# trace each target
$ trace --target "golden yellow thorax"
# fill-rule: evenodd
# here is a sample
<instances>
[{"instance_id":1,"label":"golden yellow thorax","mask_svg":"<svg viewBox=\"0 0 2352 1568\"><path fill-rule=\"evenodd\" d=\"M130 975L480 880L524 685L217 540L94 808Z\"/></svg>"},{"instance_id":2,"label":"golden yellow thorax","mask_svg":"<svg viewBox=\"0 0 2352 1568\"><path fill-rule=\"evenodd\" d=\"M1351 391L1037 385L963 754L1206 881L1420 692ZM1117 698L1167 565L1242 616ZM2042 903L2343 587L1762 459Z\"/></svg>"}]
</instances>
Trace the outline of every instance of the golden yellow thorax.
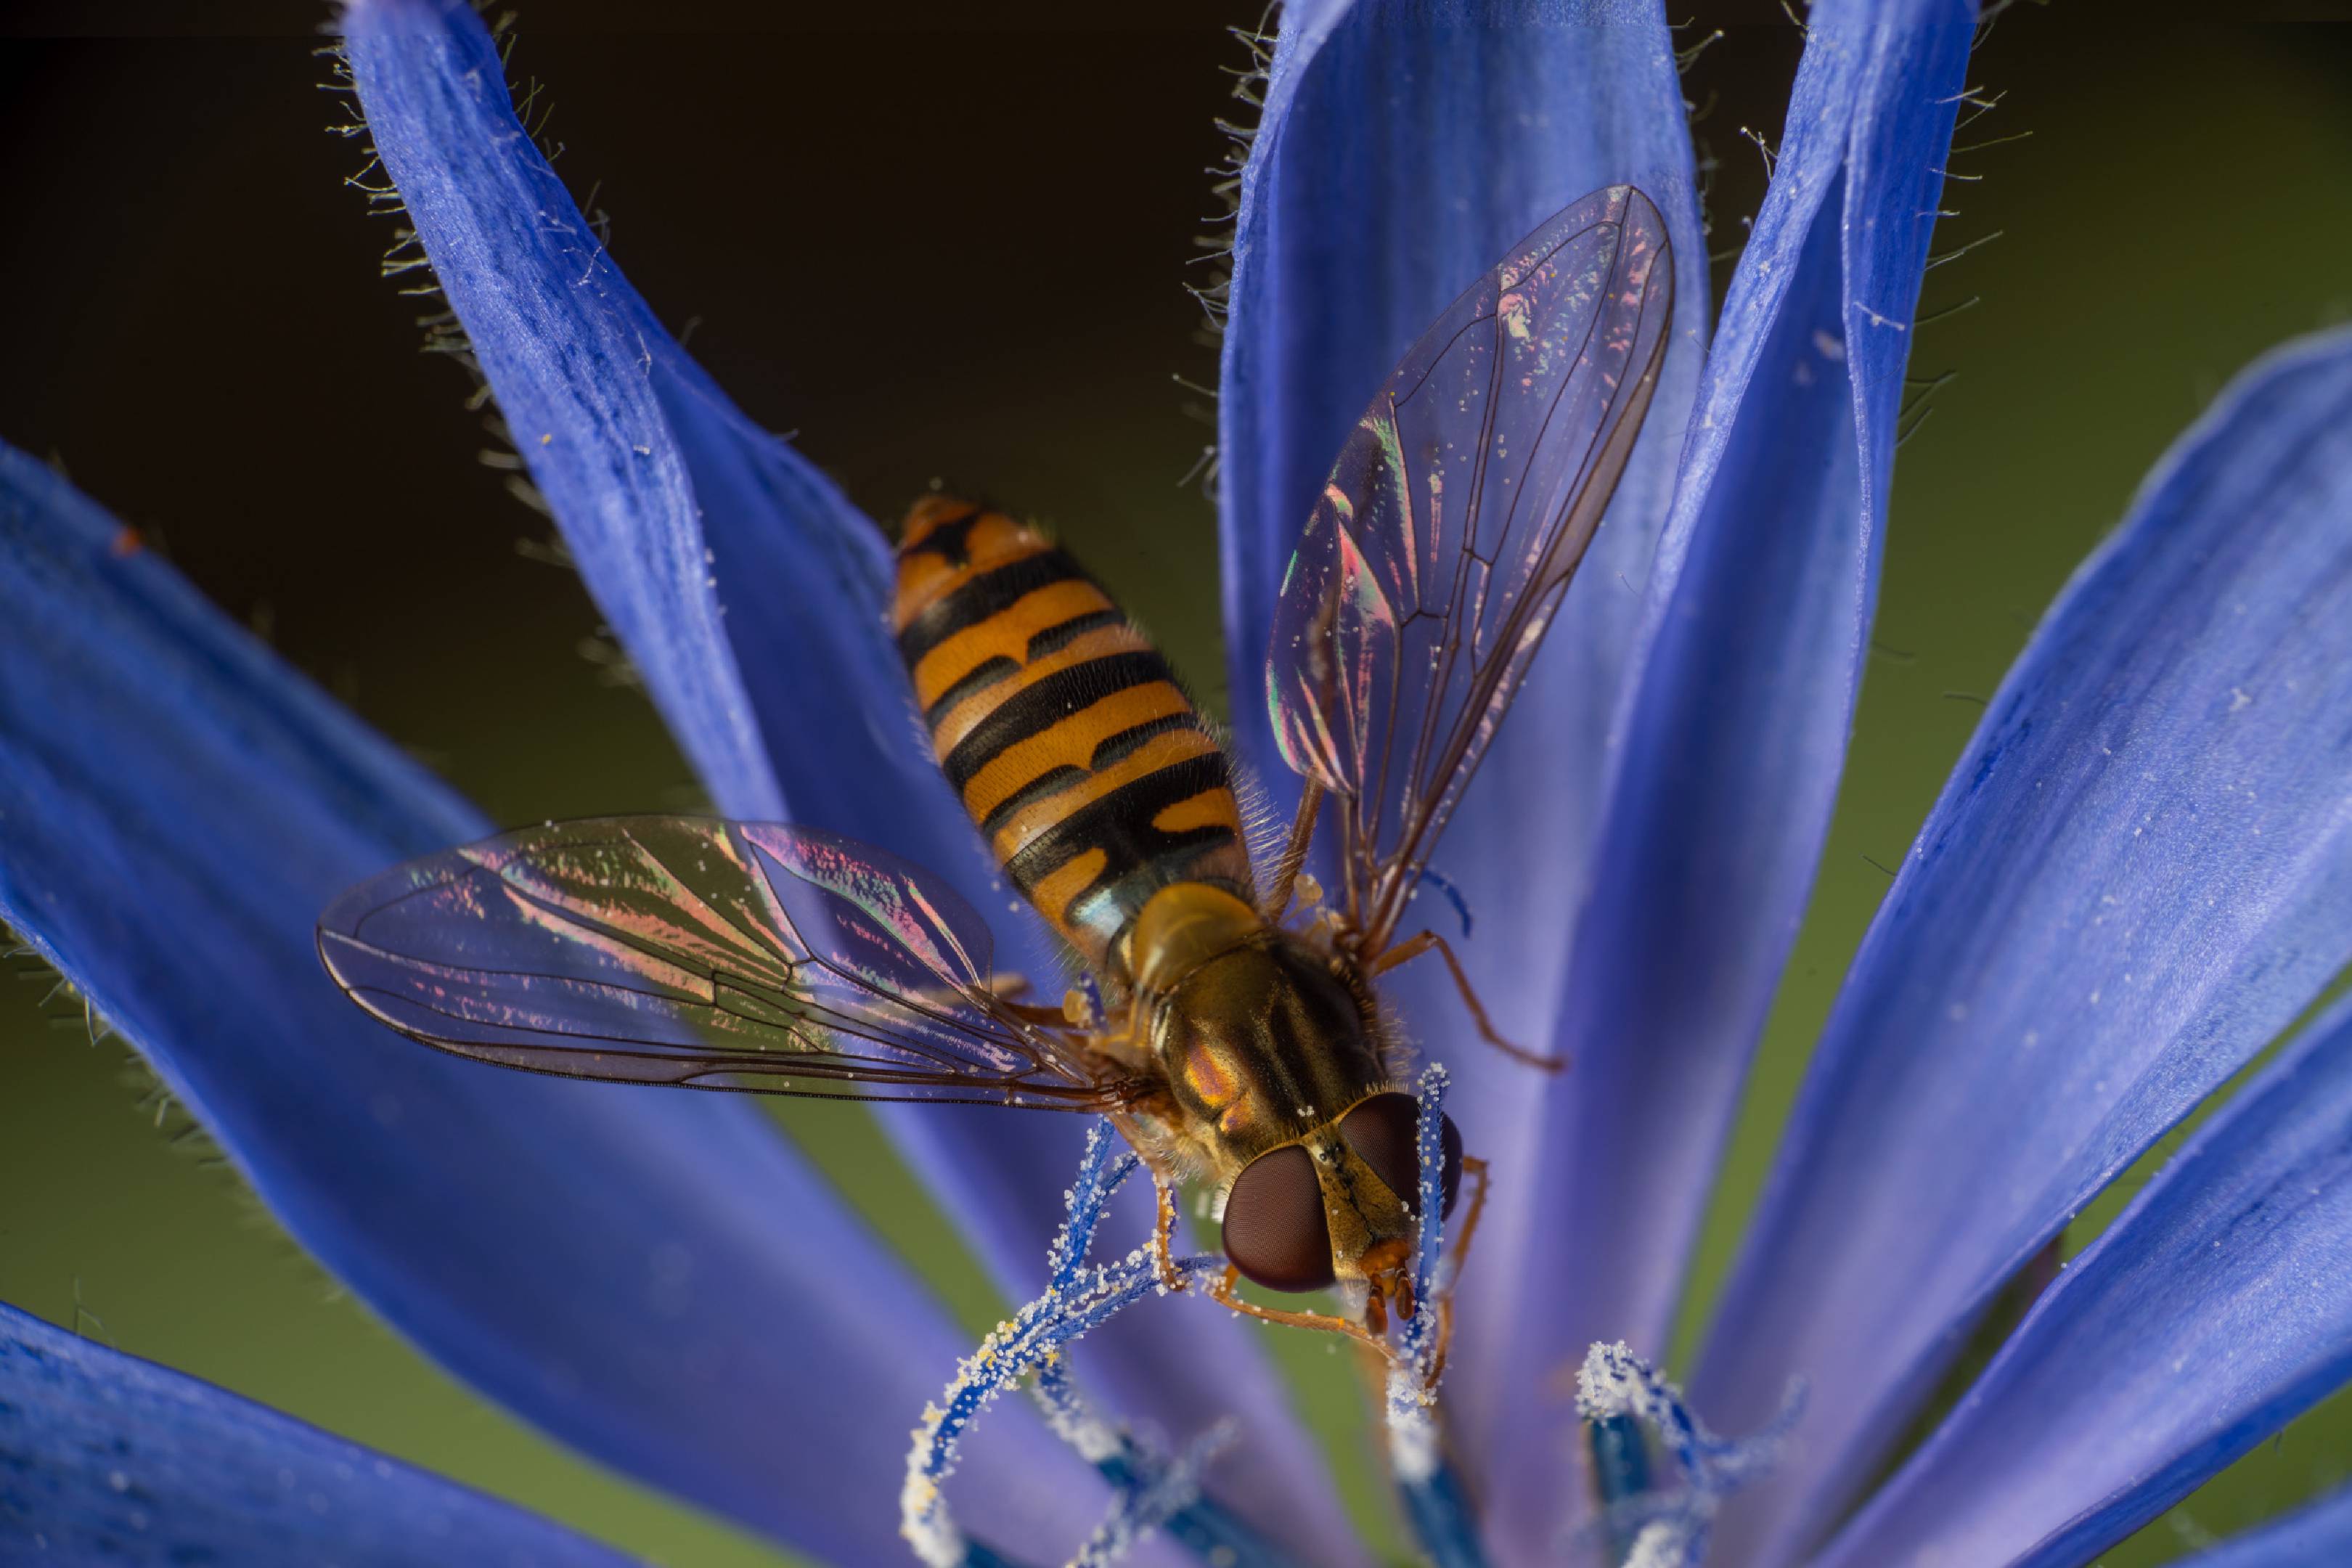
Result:
<instances>
[{"instance_id":1,"label":"golden yellow thorax","mask_svg":"<svg viewBox=\"0 0 2352 1568\"><path fill-rule=\"evenodd\" d=\"M1264 920L1252 906L1227 890L1202 882L1181 882L1156 890L1138 914L1129 939L1130 970L1137 989L1146 994L1165 994L1205 962L1241 946L1265 928Z\"/></svg>"}]
</instances>

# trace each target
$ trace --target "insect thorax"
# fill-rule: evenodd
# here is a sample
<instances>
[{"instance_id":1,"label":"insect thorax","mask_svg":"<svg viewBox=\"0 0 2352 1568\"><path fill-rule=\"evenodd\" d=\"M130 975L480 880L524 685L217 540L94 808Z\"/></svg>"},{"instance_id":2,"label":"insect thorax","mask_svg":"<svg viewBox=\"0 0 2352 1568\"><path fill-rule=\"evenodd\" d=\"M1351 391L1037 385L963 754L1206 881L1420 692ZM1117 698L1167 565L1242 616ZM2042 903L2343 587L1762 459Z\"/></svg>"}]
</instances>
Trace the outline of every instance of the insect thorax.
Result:
<instances>
[{"instance_id":1,"label":"insect thorax","mask_svg":"<svg viewBox=\"0 0 2352 1568\"><path fill-rule=\"evenodd\" d=\"M1265 923L1243 901L1205 884L1180 884L1162 890L1149 902L1130 938L1138 983L1135 1016L1138 1034L1152 1053L1203 1165L1226 1179L1263 1152L1329 1123L1387 1081L1375 1012L1368 993L1333 967L1331 956L1298 936Z\"/></svg>"}]
</instances>

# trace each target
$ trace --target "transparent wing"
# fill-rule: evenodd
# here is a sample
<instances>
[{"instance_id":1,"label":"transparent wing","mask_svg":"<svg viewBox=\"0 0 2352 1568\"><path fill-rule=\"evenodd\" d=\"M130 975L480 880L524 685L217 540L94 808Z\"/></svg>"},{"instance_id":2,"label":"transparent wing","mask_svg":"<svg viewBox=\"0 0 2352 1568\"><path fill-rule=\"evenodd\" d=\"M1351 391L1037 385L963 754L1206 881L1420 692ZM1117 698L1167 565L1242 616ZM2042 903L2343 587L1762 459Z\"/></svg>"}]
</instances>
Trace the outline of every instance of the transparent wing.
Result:
<instances>
[{"instance_id":1,"label":"transparent wing","mask_svg":"<svg viewBox=\"0 0 2352 1568\"><path fill-rule=\"evenodd\" d=\"M1275 618L1267 676L1270 719L1286 763L1336 795L1349 902L1370 952L1384 947L1412 889L1517 690L1618 483L1654 391L1673 312L1673 268L1664 217L1639 190L1617 185L1580 199L1537 229L1438 318L1375 396L1339 455L1286 573Z\"/></svg>"},{"instance_id":2,"label":"transparent wing","mask_svg":"<svg viewBox=\"0 0 2352 1568\"><path fill-rule=\"evenodd\" d=\"M529 1070L615 1081L831 1098L956 1101L1086 1110L1121 1104L1139 1089L1066 1034L1026 1022L990 993L992 939L979 914L935 877L880 849L807 828L645 816L573 822L519 831L410 862L345 892L320 920L318 942L330 974L359 1005L402 1034L463 1056Z\"/></svg>"}]
</instances>

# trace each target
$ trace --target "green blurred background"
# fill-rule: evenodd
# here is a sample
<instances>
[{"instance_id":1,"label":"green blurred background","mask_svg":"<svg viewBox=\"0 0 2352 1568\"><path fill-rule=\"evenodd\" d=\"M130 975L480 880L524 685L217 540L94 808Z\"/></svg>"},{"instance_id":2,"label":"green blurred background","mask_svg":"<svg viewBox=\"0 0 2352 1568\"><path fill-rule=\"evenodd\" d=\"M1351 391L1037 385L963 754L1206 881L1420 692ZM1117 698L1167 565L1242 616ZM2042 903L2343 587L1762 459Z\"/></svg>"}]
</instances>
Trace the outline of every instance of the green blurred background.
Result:
<instances>
[{"instance_id":1,"label":"green blurred background","mask_svg":"<svg viewBox=\"0 0 2352 1568\"><path fill-rule=\"evenodd\" d=\"M910 18L888 33L782 21L751 5L674 5L649 33L636 6L567 2L526 16L517 72L547 82L565 174L614 216L614 254L753 416L783 430L883 517L939 475L1054 522L1220 701L1212 512L1185 478L1205 446L1213 353L1183 292L1239 47L1222 28L1257 18L1255 0L1105 23L1083 7L1034 4ZM311 5L18 6L0 15L0 437L62 462L88 491L151 534L222 605L507 822L690 804L694 788L638 693L604 678L596 616L573 577L518 550L547 527L507 495L455 368L417 353L409 302L375 277L389 226L341 184L357 153L328 135ZM1923 311L1980 301L1917 333L1916 373L1958 372L1899 459L1876 640L1834 832L1704 1244L1685 1340L1722 1273L1832 990L1912 832L2032 622L2168 443L2254 353L2352 311L2352 31L2327 25L2161 25L2066 5L2012 10L1981 47L1972 79L2001 99L1959 142L2005 143L1957 156L1940 245L2002 237L1930 275ZM570 1456L455 1385L336 1290L136 1079L120 1043L88 1044L78 1007L23 965L0 1001L0 1299L570 1521L669 1564L751 1565L783 1556ZM1760 7L1700 7L1686 43L1727 25L1688 77L1712 155L1714 244L1730 250L1763 187L1749 127L1774 140L1799 39ZM2166 1562L2352 1474L2352 1402L2317 1410L2104 1560L2116 1566ZM851 1107L788 1110L789 1127L979 1326L997 1307L973 1265ZM1375 1529L1385 1528L1337 1363L1276 1334Z\"/></svg>"}]
</instances>

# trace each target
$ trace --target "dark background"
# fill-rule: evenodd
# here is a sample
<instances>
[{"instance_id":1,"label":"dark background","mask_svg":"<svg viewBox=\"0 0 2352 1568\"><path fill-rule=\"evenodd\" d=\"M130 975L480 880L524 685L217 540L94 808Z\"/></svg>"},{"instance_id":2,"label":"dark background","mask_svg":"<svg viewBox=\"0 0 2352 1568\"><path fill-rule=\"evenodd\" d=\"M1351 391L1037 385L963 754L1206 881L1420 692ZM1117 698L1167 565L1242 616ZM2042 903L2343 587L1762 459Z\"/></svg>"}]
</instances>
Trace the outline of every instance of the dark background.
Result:
<instances>
[{"instance_id":1,"label":"dark background","mask_svg":"<svg viewBox=\"0 0 2352 1568\"><path fill-rule=\"evenodd\" d=\"M857 31L858 9L669 5L648 32L643 6L563 2L525 13L517 78L544 81L566 179L614 216L613 254L753 417L783 431L886 519L937 474L1052 521L1218 699L1213 514L1189 473L1206 443L1214 351L1181 284L1203 224L1237 45L1223 32L1256 5L1156 5L1107 27L1097 5L896 8L893 31ZM0 13L0 438L58 460L223 605L506 821L675 805L692 785L639 696L603 677L596 616L573 576L518 549L550 530L509 496L458 370L418 353L414 305L375 275L391 226L341 183L362 162L313 58L319 6L17 5ZM1917 337L1916 371L1959 371L1898 466L1878 636L1837 826L1700 1264L1701 1300L1720 1276L1815 1027L1893 864L2033 619L2172 437L2261 348L2352 313L2352 32L2332 26L2152 24L2147 9L2020 5L2000 20L1972 76L2003 99L1960 142L2031 136L1957 158L1940 247L2000 231L2002 238L1930 275L1924 309L1982 300ZM569 1458L434 1373L304 1262L218 1172L169 1145L182 1123L128 1082L120 1045L88 1046L76 1010L32 975L0 997L0 1297L678 1563L769 1563L772 1552ZM1763 176L1743 126L1774 139L1799 40L1774 6L1702 6L1686 43L1729 23L1687 79L1711 155L1717 293ZM2161 1562L2345 1475L2352 1415L2338 1400L2107 1557L2114 1565ZM852 1110L822 1106L787 1121L975 1322L992 1315L986 1287ZM1311 1394L1360 1476L1345 1388Z\"/></svg>"}]
</instances>

